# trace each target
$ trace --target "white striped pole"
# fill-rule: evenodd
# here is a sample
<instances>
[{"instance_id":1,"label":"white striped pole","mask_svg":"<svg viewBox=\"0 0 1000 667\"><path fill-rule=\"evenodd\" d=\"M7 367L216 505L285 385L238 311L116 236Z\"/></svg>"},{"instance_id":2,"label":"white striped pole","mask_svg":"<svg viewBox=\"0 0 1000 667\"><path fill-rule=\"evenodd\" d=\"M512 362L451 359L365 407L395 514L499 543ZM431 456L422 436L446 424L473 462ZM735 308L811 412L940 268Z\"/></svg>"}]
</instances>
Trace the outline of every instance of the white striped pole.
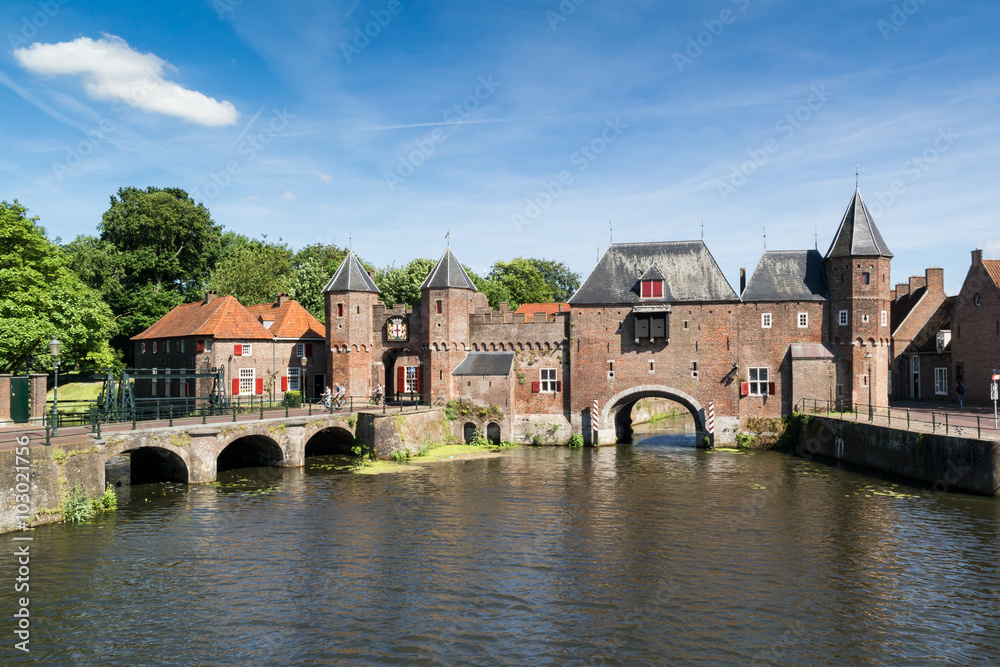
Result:
<instances>
[{"instance_id":1,"label":"white striped pole","mask_svg":"<svg viewBox=\"0 0 1000 667\"><path fill-rule=\"evenodd\" d=\"M595 447L598 443L599 421L599 408L597 399L595 396L591 409L592 442Z\"/></svg>"},{"instance_id":2,"label":"white striped pole","mask_svg":"<svg viewBox=\"0 0 1000 667\"><path fill-rule=\"evenodd\" d=\"M714 402L709 401L708 406L708 418L707 429L710 434L714 435L715 425Z\"/></svg>"}]
</instances>

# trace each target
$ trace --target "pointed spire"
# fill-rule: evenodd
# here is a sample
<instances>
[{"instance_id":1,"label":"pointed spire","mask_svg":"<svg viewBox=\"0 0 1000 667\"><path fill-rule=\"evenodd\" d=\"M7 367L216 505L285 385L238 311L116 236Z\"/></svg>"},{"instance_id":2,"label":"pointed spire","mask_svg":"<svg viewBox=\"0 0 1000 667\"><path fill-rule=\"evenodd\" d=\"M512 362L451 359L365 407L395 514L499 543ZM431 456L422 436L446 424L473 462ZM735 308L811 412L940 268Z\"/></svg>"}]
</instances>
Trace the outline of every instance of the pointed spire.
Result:
<instances>
[{"instance_id":1,"label":"pointed spire","mask_svg":"<svg viewBox=\"0 0 1000 667\"><path fill-rule=\"evenodd\" d=\"M367 292L380 293L380 291L354 254L352 250L349 250L342 263L322 292Z\"/></svg>"},{"instance_id":2,"label":"pointed spire","mask_svg":"<svg viewBox=\"0 0 1000 667\"><path fill-rule=\"evenodd\" d=\"M435 289L454 288L476 290L475 285L453 253L449 245L443 255L422 284L420 289Z\"/></svg>"},{"instance_id":3,"label":"pointed spire","mask_svg":"<svg viewBox=\"0 0 1000 667\"><path fill-rule=\"evenodd\" d=\"M853 256L874 256L893 257L872 218L861 196L860 192L857 188L825 258Z\"/></svg>"}]
</instances>

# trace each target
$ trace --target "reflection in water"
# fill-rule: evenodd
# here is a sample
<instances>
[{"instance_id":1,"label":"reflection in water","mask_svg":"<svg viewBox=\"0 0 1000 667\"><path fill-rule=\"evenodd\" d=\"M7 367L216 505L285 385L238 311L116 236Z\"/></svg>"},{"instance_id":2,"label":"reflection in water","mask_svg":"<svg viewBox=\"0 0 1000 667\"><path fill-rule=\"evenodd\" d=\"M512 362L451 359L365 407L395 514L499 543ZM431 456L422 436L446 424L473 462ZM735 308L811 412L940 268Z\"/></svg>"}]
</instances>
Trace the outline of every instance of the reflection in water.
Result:
<instances>
[{"instance_id":1,"label":"reflection in water","mask_svg":"<svg viewBox=\"0 0 1000 667\"><path fill-rule=\"evenodd\" d=\"M153 484L124 489L117 514L95 525L45 527L34 531L32 570L32 662L83 664L287 664L299 663L566 664L752 663L793 665L941 661L959 663L1000 657L998 500L960 495L922 495L920 490L773 453L696 450L693 432L665 434L637 428L634 445L594 449L522 448L496 459L436 464L380 476L349 475L350 458L313 457L305 469L259 468L228 471L213 485ZM11 582L14 567L8 557L1 566Z\"/></svg>"}]
</instances>

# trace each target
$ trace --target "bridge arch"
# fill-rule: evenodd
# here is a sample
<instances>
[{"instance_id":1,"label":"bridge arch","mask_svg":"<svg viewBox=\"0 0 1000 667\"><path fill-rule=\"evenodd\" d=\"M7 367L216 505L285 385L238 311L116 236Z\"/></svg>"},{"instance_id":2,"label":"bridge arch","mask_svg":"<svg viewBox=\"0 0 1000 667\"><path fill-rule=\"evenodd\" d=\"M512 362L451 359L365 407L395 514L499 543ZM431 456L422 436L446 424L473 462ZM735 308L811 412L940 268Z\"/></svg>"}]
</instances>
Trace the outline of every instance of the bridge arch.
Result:
<instances>
[{"instance_id":1,"label":"bridge arch","mask_svg":"<svg viewBox=\"0 0 1000 667\"><path fill-rule=\"evenodd\" d=\"M248 434L234 439L221 450L217 456L217 471L229 470L238 468L271 466L279 464L284 460L284 454L280 445L270 437L257 434Z\"/></svg>"},{"instance_id":2,"label":"bridge arch","mask_svg":"<svg viewBox=\"0 0 1000 667\"><path fill-rule=\"evenodd\" d=\"M602 430L614 428L616 437L620 441L629 439L631 435L631 411L636 402L645 398L664 398L678 403L690 412L695 421L696 429L700 432L706 432L706 412L699 402L692 396L680 390L664 385L640 385L619 392L606 401L601 411L601 422Z\"/></svg>"},{"instance_id":3,"label":"bridge arch","mask_svg":"<svg viewBox=\"0 0 1000 667\"><path fill-rule=\"evenodd\" d=\"M142 446L120 451L105 457L105 470L107 475L108 466L114 456L129 455L129 481L130 485L163 482L170 482L189 483L189 468L183 450L174 451L165 447L151 446Z\"/></svg>"},{"instance_id":4,"label":"bridge arch","mask_svg":"<svg viewBox=\"0 0 1000 667\"><path fill-rule=\"evenodd\" d=\"M349 429L339 426L329 426L318 430L306 440L304 452L305 457L333 454L349 454L355 443L355 436Z\"/></svg>"}]
</instances>

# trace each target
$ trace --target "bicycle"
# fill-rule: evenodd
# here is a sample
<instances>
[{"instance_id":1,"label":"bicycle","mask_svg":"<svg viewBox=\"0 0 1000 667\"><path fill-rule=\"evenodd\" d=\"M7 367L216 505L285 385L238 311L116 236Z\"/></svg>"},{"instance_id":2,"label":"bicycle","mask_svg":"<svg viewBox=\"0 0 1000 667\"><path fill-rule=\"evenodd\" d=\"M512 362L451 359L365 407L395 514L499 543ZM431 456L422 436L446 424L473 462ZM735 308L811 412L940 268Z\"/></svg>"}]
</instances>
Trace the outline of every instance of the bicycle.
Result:
<instances>
[{"instance_id":1,"label":"bicycle","mask_svg":"<svg viewBox=\"0 0 1000 667\"><path fill-rule=\"evenodd\" d=\"M384 400L384 396L377 394L372 394L369 399L367 405L370 407L374 406L376 407L382 405Z\"/></svg>"}]
</instances>

